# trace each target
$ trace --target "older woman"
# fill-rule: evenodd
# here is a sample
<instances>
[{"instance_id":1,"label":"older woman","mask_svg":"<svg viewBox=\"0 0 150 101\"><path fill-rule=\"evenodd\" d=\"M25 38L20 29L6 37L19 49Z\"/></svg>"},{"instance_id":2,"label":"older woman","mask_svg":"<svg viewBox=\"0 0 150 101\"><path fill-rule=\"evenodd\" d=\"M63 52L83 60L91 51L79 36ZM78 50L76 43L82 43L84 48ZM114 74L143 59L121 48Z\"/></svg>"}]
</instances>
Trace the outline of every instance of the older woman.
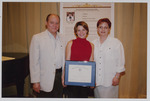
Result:
<instances>
[{"instance_id":1,"label":"older woman","mask_svg":"<svg viewBox=\"0 0 150 101\"><path fill-rule=\"evenodd\" d=\"M93 61L94 53L93 51L94 45L87 40L86 39L88 35L89 31L89 29L87 23L86 23L82 21L79 22L78 21L74 27L74 32L76 36L76 39L69 41L66 47L66 60L77 61ZM88 89L87 87L77 86L67 86L69 92L68 97L71 98L87 98L88 96ZM64 72L62 78L62 83L65 88L64 81Z\"/></svg>"},{"instance_id":2,"label":"older woman","mask_svg":"<svg viewBox=\"0 0 150 101\"><path fill-rule=\"evenodd\" d=\"M109 35L111 27L111 23L109 19L107 18L102 18L104 19L100 19L97 23L97 32L99 36L99 38L93 41L95 49L94 50L94 59L96 63L96 86L94 90L94 94L96 98L117 98L118 96L118 87L119 83L120 73L125 71L124 65L125 63L124 55L124 51L122 43L117 39L112 37Z\"/></svg>"}]
</instances>

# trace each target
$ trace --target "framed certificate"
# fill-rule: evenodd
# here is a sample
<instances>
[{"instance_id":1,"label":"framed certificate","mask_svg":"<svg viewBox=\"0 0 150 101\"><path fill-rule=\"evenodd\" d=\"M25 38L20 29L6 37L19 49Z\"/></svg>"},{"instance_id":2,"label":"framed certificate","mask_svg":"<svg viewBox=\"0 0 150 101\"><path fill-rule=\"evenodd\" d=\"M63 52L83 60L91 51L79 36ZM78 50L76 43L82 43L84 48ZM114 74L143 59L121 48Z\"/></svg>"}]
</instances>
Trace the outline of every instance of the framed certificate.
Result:
<instances>
[{"instance_id":1,"label":"framed certificate","mask_svg":"<svg viewBox=\"0 0 150 101\"><path fill-rule=\"evenodd\" d=\"M66 61L65 64L65 85L69 85L82 86L95 86L95 80L96 66L95 62L79 61Z\"/></svg>"}]
</instances>

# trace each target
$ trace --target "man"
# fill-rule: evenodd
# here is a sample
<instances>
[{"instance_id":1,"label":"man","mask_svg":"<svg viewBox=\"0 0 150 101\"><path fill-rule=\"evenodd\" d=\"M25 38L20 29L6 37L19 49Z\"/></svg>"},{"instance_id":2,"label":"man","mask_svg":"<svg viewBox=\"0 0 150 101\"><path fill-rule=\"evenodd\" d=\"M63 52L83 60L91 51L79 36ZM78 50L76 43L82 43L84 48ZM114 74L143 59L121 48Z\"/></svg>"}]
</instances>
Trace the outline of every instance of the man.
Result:
<instances>
[{"instance_id":1,"label":"man","mask_svg":"<svg viewBox=\"0 0 150 101\"><path fill-rule=\"evenodd\" d=\"M64 49L60 35L58 33L60 23L60 19L58 15L53 14L49 14L46 19L46 27L47 29L43 32L40 33L33 36L30 47L30 69L31 83L33 83L33 90L37 93L37 97L51 97L58 98L62 97L62 90L63 88L61 82L61 68L63 65L64 61L63 57L64 53Z\"/></svg>"}]
</instances>

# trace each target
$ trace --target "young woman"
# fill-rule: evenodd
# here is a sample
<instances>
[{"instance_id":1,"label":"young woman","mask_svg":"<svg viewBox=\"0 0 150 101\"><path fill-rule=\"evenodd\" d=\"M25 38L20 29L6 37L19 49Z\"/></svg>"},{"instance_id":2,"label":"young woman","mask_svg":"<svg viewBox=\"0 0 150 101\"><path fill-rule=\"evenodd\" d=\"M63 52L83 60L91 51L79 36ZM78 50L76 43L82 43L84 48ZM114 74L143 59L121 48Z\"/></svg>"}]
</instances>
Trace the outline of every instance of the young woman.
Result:
<instances>
[{"instance_id":1,"label":"young woman","mask_svg":"<svg viewBox=\"0 0 150 101\"><path fill-rule=\"evenodd\" d=\"M66 47L66 60L77 61L93 61L94 54L93 53L94 45L87 40L86 39L88 35L89 31L89 29L87 23L86 23L82 21L79 22L78 21L74 27L74 32L76 36L76 39L69 41ZM67 86L68 92L69 90L68 97L71 98L87 98L88 96L88 87L76 86ZM65 88L64 81L64 73L63 71L62 82L62 83Z\"/></svg>"}]
</instances>

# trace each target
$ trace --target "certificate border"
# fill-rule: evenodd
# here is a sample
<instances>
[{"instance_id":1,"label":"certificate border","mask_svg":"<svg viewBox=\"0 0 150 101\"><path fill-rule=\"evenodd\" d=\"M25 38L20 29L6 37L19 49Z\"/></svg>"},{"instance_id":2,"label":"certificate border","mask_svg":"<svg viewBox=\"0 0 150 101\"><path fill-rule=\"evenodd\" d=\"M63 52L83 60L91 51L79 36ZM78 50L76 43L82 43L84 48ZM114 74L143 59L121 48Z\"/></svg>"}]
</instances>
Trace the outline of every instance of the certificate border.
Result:
<instances>
[{"instance_id":1,"label":"certificate border","mask_svg":"<svg viewBox=\"0 0 150 101\"><path fill-rule=\"evenodd\" d=\"M69 60L65 61L65 85L69 85L80 86L90 86L94 87L95 85L96 70L96 63L94 62L84 61L67 61ZM92 73L91 77L92 75L91 79L91 83L86 83L80 82L82 83L78 82L70 82L68 81L68 77L69 65L72 64L74 65L78 62L78 65L91 65L92 67Z\"/></svg>"}]
</instances>

